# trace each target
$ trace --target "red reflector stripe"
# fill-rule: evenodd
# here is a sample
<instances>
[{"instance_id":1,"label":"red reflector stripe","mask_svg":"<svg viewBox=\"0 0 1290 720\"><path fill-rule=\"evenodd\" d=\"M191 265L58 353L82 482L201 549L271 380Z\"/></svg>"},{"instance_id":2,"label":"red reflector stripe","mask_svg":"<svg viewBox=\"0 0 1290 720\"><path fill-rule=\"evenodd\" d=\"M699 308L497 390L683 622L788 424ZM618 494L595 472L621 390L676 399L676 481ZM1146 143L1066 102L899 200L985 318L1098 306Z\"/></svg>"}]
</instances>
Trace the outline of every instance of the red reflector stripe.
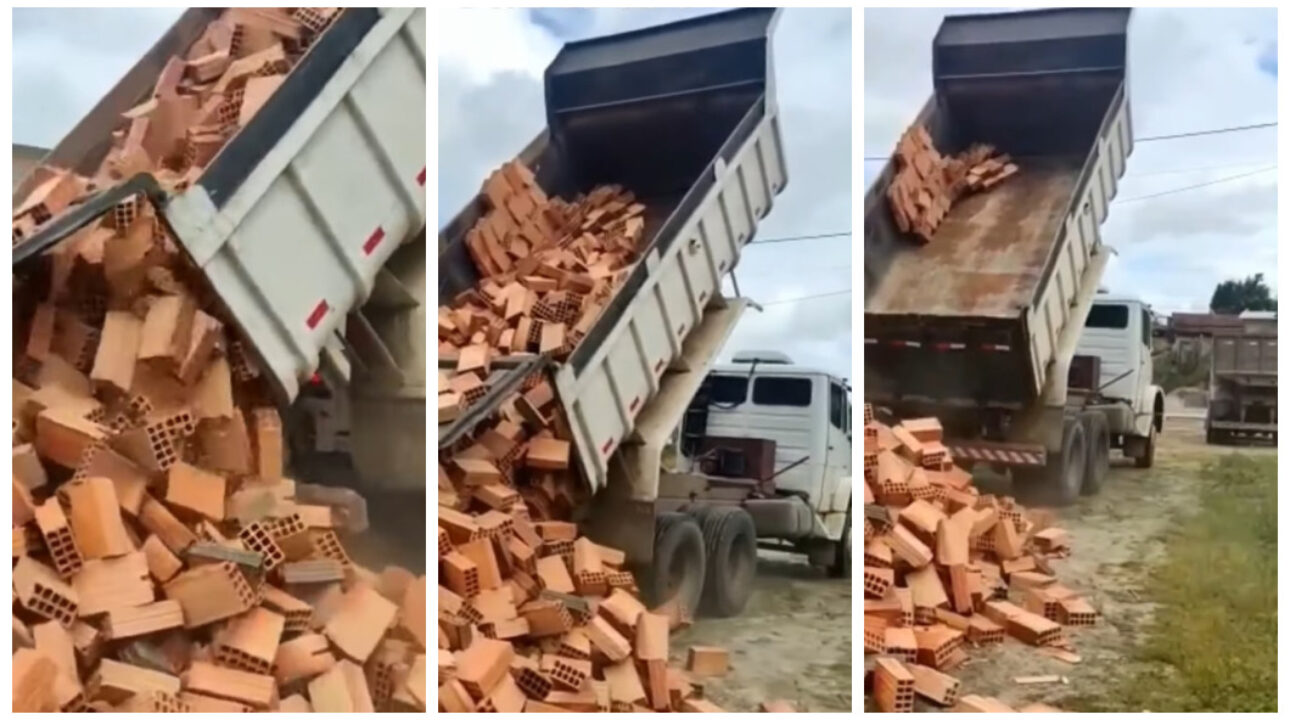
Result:
<instances>
[{"instance_id":1,"label":"red reflector stripe","mask_svg":"<svg viewBox=\"0 0 1290 720\"><path fill-rule=\"evenodd\" d=\"M423 167L417 176L417 184L424 187L425 183L426 175L426 167Z\"/></svg>"},{"instance_id":2,"label":"red reflector stripe","mask_svg":"<svg viewBox=\"0 0 1290 720\"><path fill-rule=\"evenodd\" d=\"M607 455L612 447L614 442L614 441L611 437L602 447L602 455Z\"/></svg>"},{"instance_id":3,"label":"red reflector stripe","mask_svg":"<svg viewBox=\"0 0 1290 720\"><path fill-rule=\"evenodd\" d=\"M937 343L933 346L935 350L940 351L957 350L964 349L965 345L961 343L941 342L943 343Z\"/></svg>"},{"instance_id":4,"label":"red reflector stripe","mask_svg":"<svg viewBox=\"0 0 1290 720\"><path fill-rule=\"evenodd\" d=\"M365 255L370 255L377 246L378 246L385 236L383 228L378 227L369 237L364 244L363 249Z\"/></svg>"},{"instance_id":5,"label":"red reflector stripe","mask_svg":"<svg viewBox=\"0 0 1290 720\"><path fill-rule=\"evenodd\" d=\"M654 367L654 372L657 374L662 369L664 365L664 359L659 359L656 363Z\"/></svg>"},{"instance_id":6,"label":"red reflector stripe","mask_svg":"<svg viewBox=\"0 0 1290 720\"><path fill-rule=\"evenodd\" d=\"M306 321L307 327L312 330L318 325L329 310L329 306L325 299L320 301L308 317Z\"/></svg>"},{"instance_id":7,"label":"red reflector stripe","mask_svg":"<svg viewBox=\"0 0 1290 720\"><path fill-rule=\"evenodd\" d=\"M638 395L632 402L629 407L629 412L634 412L640 406L641 399Z\"/></svg>"}]
</instances>

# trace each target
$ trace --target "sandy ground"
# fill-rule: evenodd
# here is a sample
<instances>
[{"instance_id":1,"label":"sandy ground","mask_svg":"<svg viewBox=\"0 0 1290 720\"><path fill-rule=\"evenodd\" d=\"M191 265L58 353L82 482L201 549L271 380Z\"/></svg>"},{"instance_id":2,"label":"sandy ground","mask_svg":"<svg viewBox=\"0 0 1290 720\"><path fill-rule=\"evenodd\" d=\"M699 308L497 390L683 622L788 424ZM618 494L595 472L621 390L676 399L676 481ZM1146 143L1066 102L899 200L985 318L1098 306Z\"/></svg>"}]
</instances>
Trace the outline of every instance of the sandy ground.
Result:
<instances>
[{"instance_id":1,"label":"sandy ground","mask_svg":"<svg viewBox=\"0 0 1290 720\"><path fill-rule=\"evenodd\" d=\"M1082 661L1075 666L1043 656L1027 646L1011 641L987 650L972 649L969 660L953 673L962 680L962 693L994 696L1015 707L1031 702L1044 702L1061 707L1062 699L1076 695L1094 696L1109 685L1108 679L1125 671L1130 652L1155 608L1138 593L1147 569L1162 557L1165 547L1161 537L1175 513L1186 509L1196 496L1195 476L1206 461L1233 448L1205 446L1201 419L1185 416L1169 416L1156 456L1156 466L1149 470L1134 469L1130 461L1113 459L1113 471L1101 494L1056 511L1058 525L1072 534L1073 556L1053 563L1061 582L1083 593L1101 613L1097 627L1075 629L1070 634ZM1012 679L1019 675L1064 675L1069 684L1017 686ZM1274 448L1239 448L1240 453L1276 453Z\"/></svg>"},{"instance_id":2,"label":"sandy ground","mask_svg":"<svg viewBox=\"0 0 1290 720\"><path fill-rule=\"evenodd\" d=\"M756 711L763 700L787 699L801 712L849 712L852 706L851 581L829 578L824 571L811 568L802 556L763 550L760 554L756 586L747 608L740 616L729 618L699 618L692 627L671 637L672 662L683 666L688 648L693 645L715 645L730 651L732 671L724 677L703 679L707 698L729 711L743 712Z\"/></svg>"},{"instance_id":3,"label":"sandy ground","mask_svg":"<svg viewBox=\"0 0 1290 720\"><path fill-rule=\"evenodd\" d=\"M424 489L414 492L396 492L378 491L363 487L348 460L339 455L313 457L295 462L292 467L297 481L327 486L354 488L366 500L369 528L362 533L342 533L341 541L349 556L364 566L378 572L388 565L399 565L418 575L426 573L427 525L427 497Z\"/></svg>"}]
</instances>

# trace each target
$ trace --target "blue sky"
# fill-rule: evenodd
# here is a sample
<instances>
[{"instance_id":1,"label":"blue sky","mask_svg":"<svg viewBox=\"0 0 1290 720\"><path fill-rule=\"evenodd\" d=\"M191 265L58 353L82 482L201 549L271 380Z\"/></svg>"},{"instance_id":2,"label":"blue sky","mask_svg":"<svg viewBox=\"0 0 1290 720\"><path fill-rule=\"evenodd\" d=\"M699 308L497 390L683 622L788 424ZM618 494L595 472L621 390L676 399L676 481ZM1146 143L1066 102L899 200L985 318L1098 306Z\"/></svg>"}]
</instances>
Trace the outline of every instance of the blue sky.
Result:
<instances>
[{"instance_id":1,"label":"blue sky","mask_svg":"<svg viewBox=\"0 0 1290 720\"><path fill-rule=\"evenodd\" d=\"M1205 310L1214 286L1222 280L1264 271L1275 286L1276 248L1276 171L1276 129L1271 128L1171 140L1137 142L1101 236L1117 250L1103 281L1111 291L1140 295L1160 311ZM1276 10L1264 9L1183 9L1135 8L1129 30L1129 83L1135 138L1276 122ZM866 10L865 14L865 156L885 156L931 92L930 42L944 10ZM866 188L881 169L881 162L865 162ZM1166 192L1157 198L1134 199Z\"/></svg>"}]
</instances>

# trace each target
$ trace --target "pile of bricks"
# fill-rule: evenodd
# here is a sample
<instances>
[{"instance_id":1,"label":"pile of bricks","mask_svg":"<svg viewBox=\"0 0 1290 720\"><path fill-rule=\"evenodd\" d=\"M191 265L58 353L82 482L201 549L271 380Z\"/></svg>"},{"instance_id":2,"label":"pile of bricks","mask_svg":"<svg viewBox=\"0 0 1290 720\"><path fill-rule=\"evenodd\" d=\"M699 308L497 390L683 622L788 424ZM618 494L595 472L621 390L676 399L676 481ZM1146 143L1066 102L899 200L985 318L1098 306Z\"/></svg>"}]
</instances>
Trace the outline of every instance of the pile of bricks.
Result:
<instances>
[{"instance_id":1,"label":"pile of bricks","mask_svg":"<svg viewBox=\"0 0 1290 720\"><path fill-rule=\"evenodd\" d=\"M725 674L729 664L724 649L691 647L687 672L667 666L669 630L689 623L687 612L671 603L651 613L640 601L633 576L626 568L624 553L579 536L577 525L567 521L583 499L570 466L570 445L562 414L542 373L535 373L527 388L501 403L501 409L472 435L440 453L438 527L439 573L439 706L444 712L721 711L704 697L695 677Z\"/></svg>"},{"instance_id":2,"label":"pile of bricks","mask_svg":"<svg viewBox=\"0 0 1290 720\"><path fill-rule=\"evenodd\" d=\"M143 102L123 114L120 128L113 133L111 147L94 176L86 178L66 170L42 168L37 171L44 179L15 210L13 244L31 236L45 223L88 194L139 173L152 173L163 187L175 191L191 185L220 150L257 113L284 80L290 70L341 11L337 8L228 8L212 22L182 56L172 56L163 67L151 93Z\"/></svg>"},{"instance_id":3,"label":"pile of bricks","mask_svg":"<svg viewBox=\"0 0 1290 720\"><path fill-rule=\"evenodd\" d=\"M459 295L438 311L439 358L457 358L457 369L439 389L439 422L449 422L481 394L494 356L542 353L562 360L584 338L637 259L644 228L644 206L619 186L602 186L570 203L546 196L530 171L516 160L491 173L481 192L488 209L466 236L466 246L481 278L479 285Z\"/></svg>"},{"instance_id":4,"label":"pile of bricks","mask_svg":"<svg viewBox=\"0 0 1290 720\"><path fill-rule=\"evenodd\" d=\"M48 251L15 282L14 317L18 351L13 382L14 711L154 711L181 712L425 710L426 703L425 628L426 579L392 566L377 574L351 562L337 535L351 520L333 506L310 501L306 488L284 475L283 426L261 373L196 271L190 267L148 203L133 198Z\"/></svg>"},{"instance_id":5,"label":"pile of bricks","mask_svg":"<svg viewBox=\"0 0 1290 720\"><path fill-rule=\"evenodd\" d=\"M896 171L887 191L889 205L900 231L912 235L921 243L929 242L955 202L966 193L989 190L1018 171L1018 166L1006 155L995 156L995 148L978 143L957 156L942 156L934 147L931 137L921 125L915 125L905 132L898 143L895 154Z\"/></svg>"},{"instance_id":6,"label":"pile of bricks","mask_svg":"<svg viewBox=\"0 0 1290 720\"><path fill-rule=\"evenodd\" d=\"M687 671L668 666L669 631L689 622L685 609L669 604L652 612L643 605L623 552L583 538L570 518L588 500L571 464L571 432L544 370L526 375L511 396L496 400L493 414L439 454L439 709L446 712L721 711L704 697L696 678L726 673L729 659L720 648L691 648ZM514 160L491 174L481 192L487 209L465 240L482 281L439 310L439 358L452 366L440 371L439 424L450 423L485 395L494 358L540 352L562 360L582 340L635 261L644 229L644 207L619 187L603 186L571 203L546 196L524 164Z\"/></svg>"},{"instance_id":7,"label":"pile of bricks","mask_svg":"<svg viewBox=\"0 0 1290 720\"><path fill-rule=\"evenodd\" d=\"M916 695L933 704L965 711L1011 710L995 699L960 694L960 682L947 673L967 659L966 647L999 644L1009 637L1038 648L1038 652L1069 662L1077 661L1065 629L1095 624L1097 613L1087 601L1057 581L1048 559L1070 554L1069 536L1060 528L1043 526L1045 518L1022 508L1010 498L981 494L966 471L956 466L943 443L940 423L934 418L907 420L891 428L874 420L871 406L866 405L864 441L865 513L864 591L865 595L864 634L867 685L878 708L886 712L912 712Z\"/></svg>"}]
</instances>

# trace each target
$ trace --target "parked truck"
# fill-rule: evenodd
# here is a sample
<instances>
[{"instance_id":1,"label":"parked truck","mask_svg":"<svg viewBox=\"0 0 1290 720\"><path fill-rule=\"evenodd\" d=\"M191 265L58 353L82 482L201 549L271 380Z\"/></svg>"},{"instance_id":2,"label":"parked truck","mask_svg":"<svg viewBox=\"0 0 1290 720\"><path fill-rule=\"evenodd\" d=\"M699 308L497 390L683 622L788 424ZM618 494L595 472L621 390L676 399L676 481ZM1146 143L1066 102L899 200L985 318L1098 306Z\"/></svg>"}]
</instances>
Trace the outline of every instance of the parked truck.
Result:
<instances>
[{"instance_id":1,"label":"parked truck","mask_svg":"<svg viewBox=\"0 0 1290 720\"><path fill-rule=\"evenodd\" d=\"M941 152L958 153L973 143L987 143L1012 156L1021 171L990 191L965 197L953 207L929 243L921 247L898 231L885 196L896 169L890 162L867 191L865 201L865 325L864 375L866 400L901 417L932 415L942 420L947 446L958 461L1010 468L1020 491L1041 491L1052 502L1066 503L1100 488L1108 472L1110 449L1119 449L1140 467L1151 466L1164 415L1163 391L1152 382L1150 310L1139 300L1098 295L1099 283L1110 251L1099 232L1134 144L1126 73L1128 9L1051 10L946 17L932 43L934 92L914 122L924 126Z\"/></svg>"},{"instance_id":2,"label":"parked truck","mask_svg":"<svg viewBox=\"0 0 1290 720\"><path fill-rule=\"evenodd\" d=\"M1277 333L1275 313L1243 313L1240 331L1214 335L1209 380L1209 400L1205 423L1207 444L1224 444L1242 441L1269 440L1275 444L1277 436Z\"/></svg>"},{"instance_id":3,"label":"parked truck","mask_svg":"<svg viewBox=\"0 0 1290 720\"><path fill-rule=\"evenodd\" d=\"M172 195L143 173L97 193L15 248L15 269L132 196L146 196L223 305L282 407L297 465L320 450L344 452L367 487L423 490L425 483L425 130L426 10L353 8L342 11L261 109L225 146L190 187ZM122 113L145 100L169 58L183 54L221 9L196 7L187 11L41 162L91 175L105 157ZM25 198L39 178L30 175L14 194Z\"/></svg>"},{"instance_id":4,"label":"parked truck","mask_svg":"<svg viewBox=\"0 0 1290 720\"><path fill-rule=\"evenodd\" d=\"M576 514L592 539L624 550L645 594L654 604L676 595L691 610L702 604L717 614L739 613L751 591L758 542L780 537L826 564L850 568L849 402L838 379L786 366L781 359L714 370L714 361L750 300L722 295L722 285L787 181L769 42L779 10L742 9L565 45L545 71L546 127L518 156L548 194L570 197L604 183L621 184L646 205L642 259L567 361L557 365L540 356L495 360L485 395L451 424L439 426L440 449L449 448L489 416L533 372L547 373L570 428L576 469L594 499ZM478 198L457 214L439 234L439 299L443 305L480 279L464 245L465 235L487 208ZM773 443L755 417L783 409L796 415L792 441ZM734 376L744 389L737 399L725 378ZM684 426L685 442L672 442Z\"/></svg>"}]
</instances>

